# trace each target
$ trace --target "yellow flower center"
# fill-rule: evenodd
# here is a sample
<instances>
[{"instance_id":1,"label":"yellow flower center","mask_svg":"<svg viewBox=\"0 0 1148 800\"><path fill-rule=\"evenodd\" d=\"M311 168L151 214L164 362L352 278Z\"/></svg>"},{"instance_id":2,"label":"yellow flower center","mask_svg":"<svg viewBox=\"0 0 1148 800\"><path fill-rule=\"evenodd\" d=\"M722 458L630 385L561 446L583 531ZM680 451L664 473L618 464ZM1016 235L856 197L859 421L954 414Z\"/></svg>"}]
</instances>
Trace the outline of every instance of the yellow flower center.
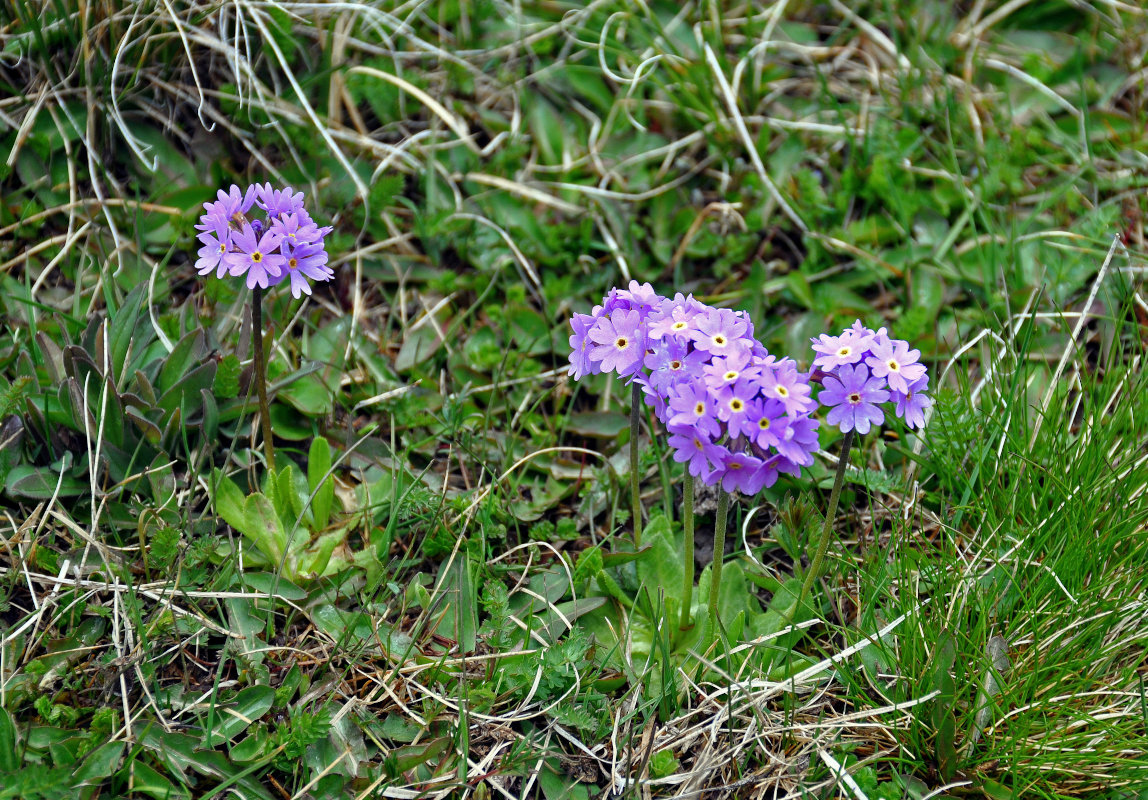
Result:
<instances>
[{"instance_id":1,"label":"yellow flower center","mask_svg":"<svg viewBox=\"0 0 1148 800\"><path fill-rule=\"evenodd\" d=\"M739 373L736 371L730 370L723 375L723 379L728 382L732 382L738 377Z\"/></svg>"},{"instance_id":2,"label":"yellow flower center","mask_svg":"<svg viewBox=\"0 0 1148 800\"><path fill-rule=\"evenodd\" d=\"M780 385L776 387L776 393L778 396L783 398L788 397L789 391L784 385Z\"/></svg>"},{"instance_id":3,"label":"yellow flower center","mask_svg":"<svg viewBox=\"0 0 1148 800\"><path fill-rule=\"evenodd\" d=\"M740 412L744 407L743 401L735 397L730 400L728 405L731 411Z\"/></svg>"},{"instance_id":4,"label":"yellow flower center","mask_svg":"<svg viewBox=\"0 0 1148 800\"><path fill-rule=\"evenodd\" d=\"M899 365L897 361L891 359L887 362L887 366L890 371L895 372L899 371Z\"/></svg>"},{"instance_id":5,"label":"yellow flower center","mask_svg":"<svg viewBox=\"0 0 1148 800\"><path fill-rule=\"evenodd\" d=\"M699 416L703 414L705 410L705 406L703 402L698 402L695 407L695 413Z\"/></svg>"},{"instance_id":6,"label":"yellow flower center","mask_svg":"<svg viewBox=\"0 0 1148 800\"><path fill-rule=\"evenodd\" d=\"M263 256L259 251L254 251L251 255L252 262L256 264L261 263Z\"/></svg>"},{"instance_id":7,"label":"yellow flower center","mask_svg":"<svg viewBox=\"0 0 1148 800\"><path fill-rule=\"evenodd\" d=\"M851 347L847 346L843 346L838 350L837 355L840 357L845 357L851 354Z\"/></svg>"},{"instance_id":8,"label":"yellow flower center","mask_svg":"<svg viewBox=\"0 0 1148 800\"><path fill-rule=\"evenodd\" d=\"M298 263L296 258L293 257L287 260L287 266L289 270L293 270L297 268Z\"/></svg>"},{"instance_id":9,"label":"yellow flower center","mask_svg":"<svg viewBox=\"0 0 1148 800\"><path fill-rule=\"evenodd\" d=\"M712 337L712 341L714 345L721 347L725 345L727 340L724 336L719 334Z\"/></svg>"},{"instance_id":10,"label":"yellow flower center","mask_svg":"<svg viewBox=\"0 0 1148 800\"><path fill-rule=\"evenodd\" d=\"M848 397L848 401L852 404L859 404L861 400L859 393L853 392Z\"/></svg>"},{"instance_id":11,"label":"yellow flower center","mask_svg":"<svg viewBox=\"0 0 1148 800\"><path fill-rule=\"evenodd\" d=\"M620 350L625 349L628 345L628 339L625 337L620 337L615 341L616 348Z\"/></svg>"}]
</instances>

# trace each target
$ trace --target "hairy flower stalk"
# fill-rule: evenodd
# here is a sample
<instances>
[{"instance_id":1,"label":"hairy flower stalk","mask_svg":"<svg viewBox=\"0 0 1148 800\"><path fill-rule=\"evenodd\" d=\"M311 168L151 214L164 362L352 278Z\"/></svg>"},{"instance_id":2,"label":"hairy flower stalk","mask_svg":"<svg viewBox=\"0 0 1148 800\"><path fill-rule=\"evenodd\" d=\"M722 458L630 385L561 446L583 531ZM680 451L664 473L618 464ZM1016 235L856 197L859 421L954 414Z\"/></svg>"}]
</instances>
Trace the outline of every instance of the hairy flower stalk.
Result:
<instances>
[{"instance_id":1,"label":"hairy flower stalk","mask_svg":"<svg viewBox=\"0 0 1148 800\"><path fill-rule=\"evenodd\" d=\"M640 484L638 442L640 417L640 393L638 384L633 382L631 396L630 431L630 450L629 454L631 491L631 508L633 524L633 539L636 550L641 547L642 529L642 512L640 500Z\"/></svg>"},{"instance_id":2,"label":"hairy flower stalk","mask_svg":"<svg viewBox=\"0 0 1148 800\"><path fill-rule=\"evenodd\" d=\"M219 189L216 201L203 203L205 211L196 227L201 245L195 267L200 275L243 277L248 288L252 290L252 332L254 355L254 376L259 400L261 429L268 469L274 470L274 450L267 393L262 324L262 291L287 280L293 297L311 294L310 281L330 281L335 274L327 265L328 257L323 240L333 228L316 224L303 206L304 195L288 187L280 191L267 184L250 186L243 191L233 184L227 193ZM251 218L256 209L264 213L262 218Z\"/></svg>"},{"instance_id":3,"label":"hairy flower stalk","mask_svg":"<svg viewBox=\"0 0 1148 800\"><path fill-rule=\"evenodd\" d=\"M252 332L254 355L254 379L256 384L260 408L260 421L267 467L271 472L275 470L274 450L266 383L266 368L263 349L262 324L262 288L257 286L253 291L252 304Z\"/></svg>"},{"instance_id":4,"label":"hairy flower stalk","mask_svg":"<svg viewBox=\"0 0 1148 800\"><path fill-rule=\"evenodd\" d=\"M708 645L714 641L717 635L718 628L718 604L720 589L720 582L723 562L730 493L726 492L719 492L716 521L715 526L713 559L711 566L711 577L709 597L709 620L710 624Z\"/></svg>"},{"instance_id":5,"label":"hairy flower stalk","mask_svg":"<svg viewBox=\"0 0 1148 800\"><path fill-rule=\"evenodd\" d=\"M683 605L681 611L680 630L686 630L692 625L690 619L694 578L694 481L693 476L687 472L683 478L683 512L684 546Z\"/></svg>"}]
</instances>

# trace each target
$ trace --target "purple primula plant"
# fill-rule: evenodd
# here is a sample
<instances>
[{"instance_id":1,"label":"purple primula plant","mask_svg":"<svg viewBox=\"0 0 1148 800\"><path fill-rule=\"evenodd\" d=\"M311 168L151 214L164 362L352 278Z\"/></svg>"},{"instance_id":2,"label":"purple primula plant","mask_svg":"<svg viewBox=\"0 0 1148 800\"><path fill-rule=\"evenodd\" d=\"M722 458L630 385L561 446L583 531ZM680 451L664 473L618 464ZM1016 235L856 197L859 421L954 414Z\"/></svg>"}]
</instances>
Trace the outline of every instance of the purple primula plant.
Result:
<instances>
[{"instance_id":1,"label":"purple primula plant","mask_svg":"<svg viewBox=\"0 0 1148 800\"><path fill-rule=\"evenodd\" d=\"M635 401L640 392L666 429L674 460L685 465L686 508L692 508L693 479L720 488L714 552L721 554L730 492L752 495L774 484L782 472L797 475L802 467L811 465L819 443L809 376L799 371L794 360L772 356L754 337L753 323L744 312L715 308L680 293L671 298L658 295L650 285L631 281L627 289L612 289L589 314L574 314L571 321L569 374L576 379L592 374L613 373L632 384ZM693 515L688 509L685 515L687 553L682 628L688 625L692 584ZM712 566L710 615L714 631L721 561L718 556ZM636 453L631 447L631 484L635 518L639 516ZM631 443L637 442L637 414L631 422Z\"/></svg>"},{"instance_id":2,"label":"purple primula plant","mask_svg":"<svg viewBox=\"0 0 1148 800\"><path fill-rule=\"evenodd\" d=\"M573 315L569 374L575 378L609 371L636 383L669 433L675 461L687 463L690 474L708 484L751 495L774 484L781 472L794 473L811 464L817 448L816 419L810 417L816 406L808 379L791 359L773 357L753 336L753 324L744 312L711 307L690 296L661 297L649 285L631 281L627 289L613 289L589 315Z\"/></svg>"},{"instance_id":3,"label":"purple primula plant","mask_svg":"<svg viewBox=\"0 0 1148 800\"><path fill-rule=\"evenodd\" d=\"M288 187L279 191L268 184L250 186L243 192L234 184L227 193L219 189L216 201L204 203L204 212L196 226L201 245L195 267L200 275L244 277L249 289L267 289L288 279L293 297L311 294L310 281L326 282L335 275L327 265L328 258L323 239L333 228L318 225L303 207L304 195ZM254 209L261 211L266 218L250 218Z\"/></svg>"},{"instance_id":4,"label":"purple primula plant","mask_svg":"<svg viewBox=\"0 0 1148 800\"><path fill-rule=\"evenodd\" d=\"M885 419L881 405L892 402L895 414L910 428L922 428L926 411L934 402L925 392L928 386L926 366L919 362L921 351L911 348L908 342L891 338L883 327L876 331L863 327L859 320L839 336L824 334L813 340L813 350L818 354L812 363L815 370L813 378L823 385L818 401L829 408L827 422L844 432L855 431L861 435L867 434L872 425L882 425Z\"/></svg>"},{"instance_id":5,"label":"purple primula plant","mask_svg":"<svg viewBox=\"0 0 1148 800\"><path fill-rule=\"evenodd\" d=\"M311 294L310 281L324 282L333 279L324 242L332 227L318 225L304 208L304 194L289 187L279 190L267 183L242 190L235 184L226 192L219 190L215 201L207 201L196 228L201 246L194 266L200 275L243 277L252 294L252 329L255 382L259 396L260 418L267 464L273 471L274 459L262 339L262 291L288 280L293 298ZM253 214L257 210L263 214L262 218Z\"/></svg>"},{"instance_id":6,"label":"purple primula plant","mask_svg":"<svg viewBox=\"0 0 1148 800\"><path fill-rule=\"evenodd\" d=\"M822 334L811 341L814 353L812 380L823 385L817 400L829 409L825 420L844 434L842 446L824 525L798 598L798 606L803 603L820 571L829 542L854 435L865 435L875 425L882 425L886 419L882 405L892 402L895 415L903 420L910 429L924 427L926 411L934 402L926 393L928 382L926 366L919 362L921 352L910 348L908 342L891 338L883 327L876 331L865 327L858 320L839 335Z\"/></svg>"}]
</instances>

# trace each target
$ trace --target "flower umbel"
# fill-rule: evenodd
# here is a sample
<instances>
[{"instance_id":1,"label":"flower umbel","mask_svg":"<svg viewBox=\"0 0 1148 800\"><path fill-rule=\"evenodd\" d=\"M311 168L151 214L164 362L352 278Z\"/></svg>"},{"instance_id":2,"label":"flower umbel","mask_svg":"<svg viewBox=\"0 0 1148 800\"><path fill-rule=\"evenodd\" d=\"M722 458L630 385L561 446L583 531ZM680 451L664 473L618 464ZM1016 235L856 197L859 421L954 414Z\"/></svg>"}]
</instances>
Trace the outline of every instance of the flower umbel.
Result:
<instances>
[{"instance_id":1,"label":"flower umbel","mask_svg":"<svg viewBox=\"0 0 1148 800\"><path fill-rule=\"evenodd\" d=\"M204 203L204 212L196 226L201 245L195 267L201 276L215 271L216 277L245 277L248 288L269 288L289 278L292 295L297 298L304 294L311 294L310 281L330 281L335 274L327 265L328 258L323 239L333 229L316 224L303 207L304 196L290 187L279 190L268 184L249 186L245 191L233 184L227 192L219 190L216 200ZM253 211L266 214L263 219L250 217Z\"/></svg>"},{"instance_id":2,"label":"flower umbel","mask_svg":"<svg viewBox=\"0 0 1148 800\"><path fill-rule=\"evenodd\" d=\"M884 423L884 413L878 405L893 401L895 415L903 419L909 428L921 428L924 424L925 410L934 403L924 392L928 386L927 367L919 362L920 350L911 349L907 341L890 338L885 328L874 331L863 326L858 320L838 336L823 334L813 340L813 350L818 353L813 362L823 387L818 397L819 403L830 408L825 420L844 432L855 431L863 436L873 426Z\"/></svg>"},{"instance_id":3,"label":"flower umbel","mask_svg":"<svg viewBox=\"0 0 1148 800\"><path fill-rule=\"evenodd\" d=\"M610 371L640 386L647 402L668 431L675 461L686 463L690 474L708 484L752 494L775 483L780 472L795 474L810 463L818 445L809 380L791 359L775 359L753 336L753 326L745 312L711 307L689 296L661 297L648 285L631 281L627 289L613 289L590 314L573 314L569 373L575 378Z\"/></svg>"}]
</instances>

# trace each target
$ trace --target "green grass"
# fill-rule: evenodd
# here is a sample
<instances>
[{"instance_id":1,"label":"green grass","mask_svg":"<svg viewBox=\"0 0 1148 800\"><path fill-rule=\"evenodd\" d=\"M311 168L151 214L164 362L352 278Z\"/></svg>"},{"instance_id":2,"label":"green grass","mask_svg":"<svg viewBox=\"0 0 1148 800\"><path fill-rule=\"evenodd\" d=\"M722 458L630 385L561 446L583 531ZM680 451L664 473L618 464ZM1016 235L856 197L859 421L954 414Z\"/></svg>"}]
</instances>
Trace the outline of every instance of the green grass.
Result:
<instances>
[{"instance_id":1,"label":"green grass","mask_svg":"<svg viewBox=\"0 0 1148 800\"><path fill-rule=\"evenodd\" d=\"M0 797L573 797L625 796L1148 798L1148 645L1144 253L1146 119L1139 59L1148 24L1133 6L1037 0L1021 6L925 2L846 4L495 3L181 4L2 0L0 25ZM856 443L827 569L800 632L779 624L821 525L840 446L830 435L807 474L731 505L719 648L703 653L704 629L677 630L682 592L681 472L648 419L637 442L649 552L631 553L629 390L616 379L566 379L567 319L631 278L748 311L769 350L810 363L809 337L861 319L920 346L933 376L937 409L920 437L893 425ZM336 228L327 241L337 278L304 304L277 290L265 296L278 473L264 470L252 383L249 295L238 284L195 276L194 220L217 187L266 180L302 188L314 215ZM715 495L698 493L698 551L712 534ZM708 568L692 591L696 618L708 595Z\"/></svg>"}]
</instances>

